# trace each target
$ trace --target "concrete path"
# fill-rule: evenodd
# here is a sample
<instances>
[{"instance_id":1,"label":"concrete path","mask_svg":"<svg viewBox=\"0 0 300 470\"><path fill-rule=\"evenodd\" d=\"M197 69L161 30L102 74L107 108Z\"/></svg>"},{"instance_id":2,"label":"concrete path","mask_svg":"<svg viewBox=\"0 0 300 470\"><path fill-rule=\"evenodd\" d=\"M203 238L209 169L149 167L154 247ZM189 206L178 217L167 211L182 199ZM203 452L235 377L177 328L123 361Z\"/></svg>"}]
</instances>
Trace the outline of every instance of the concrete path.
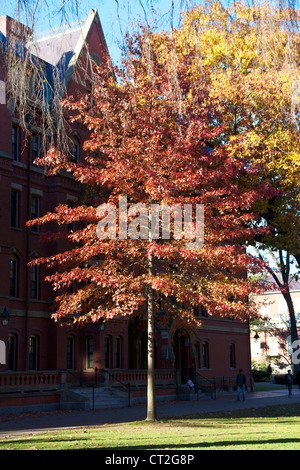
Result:
<instances>
[{"instance_id":1,"label":"concrete path","mask_svg":"<svg viewBox=\"0 0 300 470\"><path fill-rule=\"evenodd\" d=\"M60 411L44 413L31 413L11 416L1 416L0 423L0 438L10 435L20 435L28 433L58 429L101 425L119 423L138 421L146 419L146 405L138 405L136 406L103 410L66 412ZM273 390L266 392L247 392L246 401L237 402L235 393L228 393L224 392L218 395L216 401L206 397L202 397L197 401L175 401L157 404L157 412L158 418L176 417L185 416L193 414L254 408L265 406L292 404L300 404L300 390L297 386L293 390L293 395L289 396L285 387L280 390Z\"/></svg>"}]
</instances>

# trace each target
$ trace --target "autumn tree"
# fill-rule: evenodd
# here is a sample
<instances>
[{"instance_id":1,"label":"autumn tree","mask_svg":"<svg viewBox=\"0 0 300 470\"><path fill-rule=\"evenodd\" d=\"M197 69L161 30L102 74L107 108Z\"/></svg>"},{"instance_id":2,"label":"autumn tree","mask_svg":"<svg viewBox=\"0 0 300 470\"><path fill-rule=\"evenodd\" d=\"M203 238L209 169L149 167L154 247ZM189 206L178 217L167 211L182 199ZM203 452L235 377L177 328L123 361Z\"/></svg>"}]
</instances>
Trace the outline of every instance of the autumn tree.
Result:
<instances>
[{"instance_id":1,"label":"autumn tree","mask_svg":"<svg viewBox=\"0 0 300 470\"><path fill-rule=\"evenodd\" d=\"M153 350L154 322L172 322L173 328L200 328L193 309L202 304L209 315L246 321L257 316L257 311L247 300L249 293L260 291L260 287L250 282L244 272L256 272L260 267L259 261L245 252L245 240L265 232L264 227L254 227L252 208L257 201L269 195L268 185L261 178L258 165L245 164L244 159L234 154L230 145L216 145L223 130L216 122L215 112L208 104L207 76L194 76L191 70L195 55L195 49L173 55L173 38L168 34L155 34L142 26L133 37L127 37L126 55L120 67L112 69L110 64L97 68L97 78L89 95L78 101L71 98L63 103L74 121L79 122L90 131L90 138L84 143L85 161L80 164L73 163L54 147L38 162L51 175L64 170L72 173L75 179L90 189L88 199L76 208L62 206L29 224L43 224L53 220L59 225L81 222L81 228L76 231L53 233L48 238L65 236L69 244L68 249L32 263L42 263L56 271L46 278L58 293L54 319L68 318L73 324L128 319L134 316L148 320L148 420L156 420ZM166 208L175 211L169 226L162 212L155 220L161 223L160 230L152 223L158 211ZM75 292L65 291L75 279L78 287ZM202 207L204 211L204 232L199 230ZM162 317L159 306L162 302L166 313Z\"/></svg>"},{"instance_id":2,"label":"autumn tree","mask_svg":"<svg viewBox=\"0 0 300 470\"><path fill-rule=\"evenodd\" d=\"M207 2L189 11L184 17L183 25L174 36L178 49L187 51L191 44L198 50L190 72L196 76L207 75L209 94L208 101L218 115L217 122L224 124L219 137L219 145L230 145L235 155L244 159L245 164L260 165L262 178L270 183L277 193L267 201L260 201L255 208L258 214L257 223L264 224L270 228L267 236L259 236L252 240L259 252L259 258L265 260L265 269L271 274L287 303L290 313L292 342L298 339L297 326L294 309L289 290L289 283L292 276L292 266L299 274L300 248L299 234L300 224L299 211L300 206L299 177L300 172L299 135L299 105L300 101L299 74L299 13L292 4L286 5L266 2L249 4L240 0L224 8L220 2ZM275 270L264 256L266 251L271 252L272 257L276 259Z\"/></svg>"}]
</instances>

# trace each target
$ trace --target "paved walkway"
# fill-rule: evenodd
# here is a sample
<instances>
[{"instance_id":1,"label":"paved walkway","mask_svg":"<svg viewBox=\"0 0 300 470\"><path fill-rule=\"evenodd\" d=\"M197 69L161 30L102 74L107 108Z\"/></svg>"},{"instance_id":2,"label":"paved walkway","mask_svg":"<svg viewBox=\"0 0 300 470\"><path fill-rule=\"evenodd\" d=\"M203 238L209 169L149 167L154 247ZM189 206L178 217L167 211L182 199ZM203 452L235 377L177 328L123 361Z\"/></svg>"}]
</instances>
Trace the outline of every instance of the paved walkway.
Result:
<instances>
[{"instance_id":1,"label":"paved walkway","mask_svg":"<svg viewBox=\"0 0 300 470\"><path fill-rule=\"evenodd\" d=\"M0 421L0 438L4 436L66 428L92 426L117 423L138 421L146 418L146 405L138 405L138 406L110 409L89 411L36 413L2 417ZM197 401L175 401L157 404L157 412L158 418L177 417L200 413L255 408L265 406L292 404L300 403L300 389L296 386L293 390L293 395L289 396L286 388L279 390L273 390L266 392L248 392L246 395L246 401L237 402L235 393L228 393L224 392L218 395L216 401L206 397L202 397Z\"/></svg>"}]
</instances>

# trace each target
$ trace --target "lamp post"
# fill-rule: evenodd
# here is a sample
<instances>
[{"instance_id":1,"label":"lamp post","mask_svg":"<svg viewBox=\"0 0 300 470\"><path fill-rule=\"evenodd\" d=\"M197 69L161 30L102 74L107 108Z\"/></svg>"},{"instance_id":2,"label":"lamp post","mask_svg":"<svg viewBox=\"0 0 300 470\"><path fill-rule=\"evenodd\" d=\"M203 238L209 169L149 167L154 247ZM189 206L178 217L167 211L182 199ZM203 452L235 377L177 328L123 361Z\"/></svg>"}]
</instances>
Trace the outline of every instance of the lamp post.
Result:
<instances>
[{"instance_id":1,"label":"lamp post","mask_svg":"<svg viewBox=\"0 0 300 470\"><path fill-rule=\"evenodd\" d=\"M6 307L7 306L5 306L1 315L1 322L2 326L7 326L9 322L9 318L10 316L8 311Z\"/></svg>"}]
</instances>

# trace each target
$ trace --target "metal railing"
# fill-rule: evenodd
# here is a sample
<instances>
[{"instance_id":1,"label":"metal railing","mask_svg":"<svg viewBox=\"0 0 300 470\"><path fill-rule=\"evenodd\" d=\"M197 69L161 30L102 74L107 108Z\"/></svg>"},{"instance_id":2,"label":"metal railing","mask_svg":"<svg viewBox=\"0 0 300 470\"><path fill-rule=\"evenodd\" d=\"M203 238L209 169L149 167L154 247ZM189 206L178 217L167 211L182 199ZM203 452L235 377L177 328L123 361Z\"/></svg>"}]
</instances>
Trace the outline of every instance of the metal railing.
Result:
<instances>
[{"instance_id":1,"label":"metal railing","mask_svg":"<svg viewBox=\"0 0 300 470\"><path fill-rule=\"evenodd\" d=\"M197 401L199 398L199 390L200 388L202 392L206 392L211 394L211 398L216 400L217 396L216 391L216 381L215 377L209 378L203 376L198 372L196 372L196 381L195 379L197 390L196 389L197 395Z\"/></svg>"},{"instance_id":2,"label":"metal railing","mask_svg":"<svg viewBox=\"0 0 300 470\"><path fill-rule=\"evenodd\" d=\"M98 373L99 375L101 385L106 383L105 376L105 375L114 382L117 382L128 393L128 405L130 408L131 404L131 390L130 383L131 382L127 383L122 382L115 377L114 374L105 369L101 369L95 368L95 386L97 389L98 383Z\"/></svg>"}]
</instances>

